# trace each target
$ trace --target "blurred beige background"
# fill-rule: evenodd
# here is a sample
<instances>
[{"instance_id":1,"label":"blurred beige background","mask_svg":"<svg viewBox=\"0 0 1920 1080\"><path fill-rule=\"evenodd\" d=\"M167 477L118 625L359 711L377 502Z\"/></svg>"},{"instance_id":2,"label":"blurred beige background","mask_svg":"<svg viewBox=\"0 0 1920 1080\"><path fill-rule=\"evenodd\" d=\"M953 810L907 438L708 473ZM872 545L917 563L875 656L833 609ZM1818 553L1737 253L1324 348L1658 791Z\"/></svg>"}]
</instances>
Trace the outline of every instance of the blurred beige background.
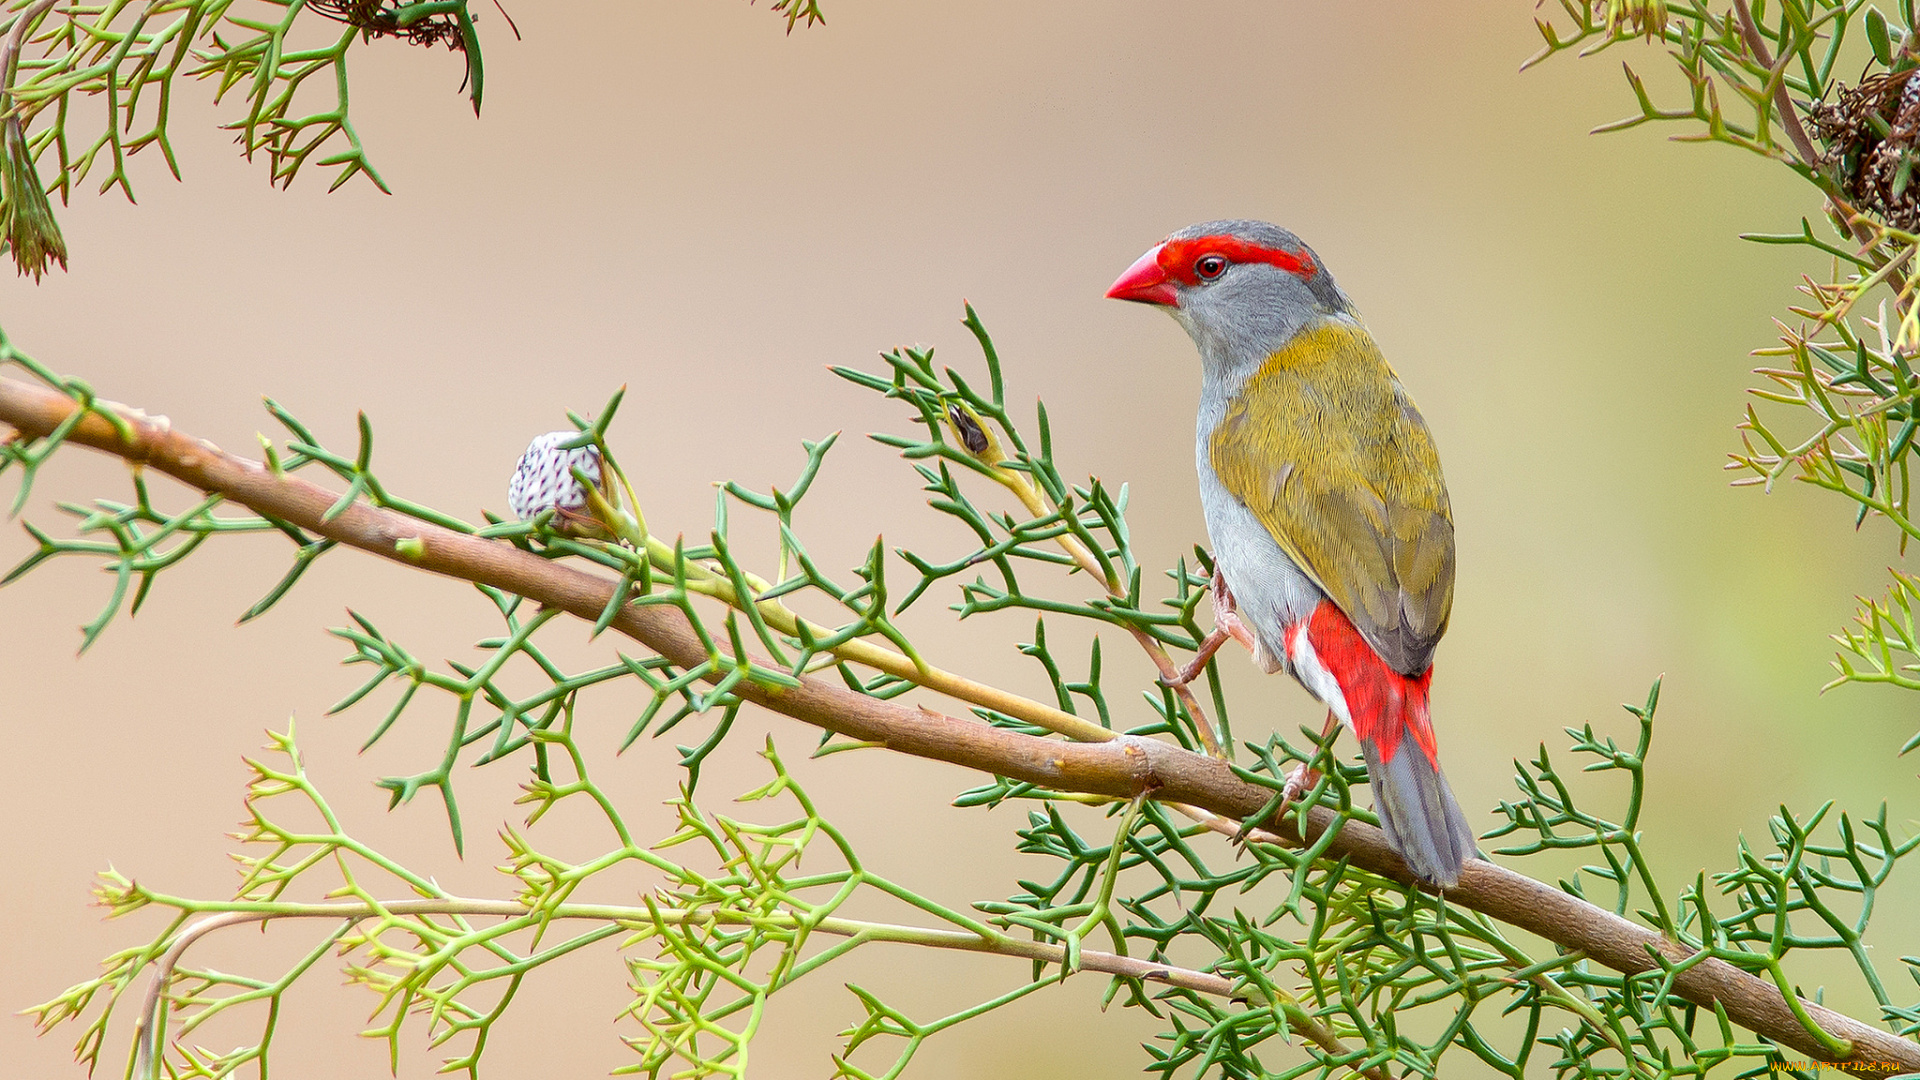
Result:
<instances>
[{"instance_id":1,"label":"blurred beige background","mask_svg":"<svg viewBox=\"0 0 1920 1080\"><path fill-rule=\"evenodd\" d=\"M281 194L215 132L205 86L182 91L174 128L187 183L138 161L140 205L83 195L62 215L74 266L42 283L0 280L0 323L25 351L224 446L248 452L270 394L342 448L362 407L378 426L377 467L392 490L473 519L504 506L504 482L526 440L632 386L614 434L656 531L704 535L720 477L762 488L792 479L801 439L846 430L801 525L825 566L850 567L874 537L950 552L961 538L923 509L911 471L860 433L907 428L903 413L824 372L915 341L977 375L978 355L957 320L968 297L996 336L1017 402L1044 396L1067 473L1131 482L1133 531L1151 568L1203 538L1189 453L1198 361L1171 320L1100 297L1112 277L1165 232L1202 218L1255 215L1291 225L1330 263L1421 404L1442 448L1458 523L1460 579L1435 705L1451 778L1478 825L1512 792L1510 764L1582 722L1630 736L1622 703L1666 673L1648 828L1668 882L1730 865L1737 833L1761 834L1770 811L1839 796L1862 814L1886 797L1903 834L1915 810L1913 769L1893 754L1917 723L1913 699L1864 688L1816 694L1856 593L1880 593L1896 544L1882 522L1855 532L1837 500L1791 486L1770 496L1725 485L1753 347L1768 343L1805 260L1735 235L1789 229L1814 205L1786 173L1728 149L1671 146L1655 131L1585 135L1633 106L1616 61L1661 68L1645 48L1516 73L1537 42L1525 3L910 4L825 0L828 25L783 36L778 16L733 0L696 3L511 4L524 42L485 12L488 102L478 122L458 92L459 58L385 42L354 53L356 118L393 197L357 181L331 197L318 170ZM434 798L388 816L373 777L426 768L444 731L438 703L356 757L388 696L338 718L321 714L362 677L324 631L353 606L425 659L463 658L497 626L472 590L339 552L264 620L232 622L284 569L287 545L260 537L205 554L163 578L137 621L116 623L84 658L73 652L111 581L75 559L0 592L4 904L0 1004L9 1012L51 996L154 928L149 919L104 925L87 905L89 875L108 864L170 892L225 895L244 768L264 729L297 716L314 771L354 829L458 889L498 891L496 828L513 819L517 763L462 777L469 854L455 860ZM1009 853L1024 810L951 812L946 802L977 779L945 766L858 753L805 763L815 733L762 717L708 773L710 800L758 784L756 729L769 731L874 867L954 904L997 896L1052 866ZM1097 1012L1102 982L1091 974L930 1042L909 1075L923 1078L1132 1076L1155 1022L1134 1011ZM824 1077L834 1031L859 1019L851 980L926 1018L1014 984L1024 967L991 960L874 952L775 1005L755 1058L759 1077ZM604 951L535 977L492 1044L490 1075L597 1076L631 1059L614 1036L623 972ZM384 1047L355 1037L372 999L323 972L289 998L277 1076L380 1075ZM1033 632L1024 614L949 624L938 592L907 623L943 662L1033 693L1040 673L1012 648ZM599 772L643 827L665 833L672 748L645 741ZM58 525L53 500L125 495L124 469L75 451L43 475L24 518ZM1318 719L1304 693L1229 660L1242 733ZM38 1041L20 1018L0 1023L7 1075L72 1077L70 1029ZM258 949L297 948L313 927L282 927L210 945L201 961L244 969ZM1890 958L1914 951L1917 891L1880 911L1888 983L1911 989ZM1126 722L1139 722L1144 665L1111 642L1109 689ZM626 699L589 718L591 743L610 751L633 717ZM428 1076L441 1056L412 1039L401 1075ZM542 834L557 851L591 851L559 821ZM0 565L32 547L12 525L0 533ZM555 648L584 658L579 627L559 627ZM122 1025L104 1068L121 1068Z\"/></svg>"}]
</instances>

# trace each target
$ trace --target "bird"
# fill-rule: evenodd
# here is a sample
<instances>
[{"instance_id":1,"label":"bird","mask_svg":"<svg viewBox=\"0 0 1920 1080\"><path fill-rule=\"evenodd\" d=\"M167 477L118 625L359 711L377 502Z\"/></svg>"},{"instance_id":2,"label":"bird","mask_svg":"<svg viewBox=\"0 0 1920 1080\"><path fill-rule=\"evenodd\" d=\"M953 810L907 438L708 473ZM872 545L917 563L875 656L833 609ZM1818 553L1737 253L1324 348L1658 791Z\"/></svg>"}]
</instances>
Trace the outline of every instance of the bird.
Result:
<instances>
[{"instance_id":1,"label":"bird","mask_svg":"<svg viewBox=\"0 0 1920 1080\"><path fill-rule=\"evenodd\" d=\"M1429 708L1434 652L1450 618L1455 564L1453 523L1438 454L1428 426L1348 299L1318 256L1290 231L1260 220L1218 220L1183 228L1148 250L1113 283L1106 296L1162 307L1188 332L1202 359L1202 387L1195 431L1199 489L1215 567L1211 588L1215 624L1189 665L1166 682L1192 681L1226 640L1238 640L1267 674L1283 669L1329 709L1323 743L1344 722L1360 741L1385 838L1416 876L1443 891L1456 886L1476 840L1441 769ZM1313 774L1302 764L1286 785L1292 799L1311 786Z\"/></svg>"}]
</instances>

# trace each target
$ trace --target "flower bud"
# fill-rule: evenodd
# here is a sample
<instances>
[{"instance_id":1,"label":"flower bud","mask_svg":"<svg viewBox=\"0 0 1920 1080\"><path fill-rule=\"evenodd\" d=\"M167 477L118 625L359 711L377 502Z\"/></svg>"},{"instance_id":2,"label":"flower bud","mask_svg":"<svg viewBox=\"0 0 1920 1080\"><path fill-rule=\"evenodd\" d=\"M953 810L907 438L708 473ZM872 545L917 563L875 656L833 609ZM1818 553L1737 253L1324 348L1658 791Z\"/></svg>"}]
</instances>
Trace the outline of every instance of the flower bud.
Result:
<instances>
[{"instance_id":1,"label":"flower bud","mask_svg":"<svg viewBox=\"0 0 1920 1080\"><path fill-rule=\"evenodd\" d=\"M0 236L4 239L22 275L31 272L37 281L55 259L65 270L67 263L67 250L46 194L41 185L27 145L20 118L7 117L0 139Z\"/></svg>"},{"instance_id":2,"label":"flower bud","mask_svg":"<svg viewBox=\"0 0 1920 1080\"><path fill-rule=\"evenodd\" d=\"M536 437L520 458L508 490L508 507L520 520L529 520L548 510L554 510L560 522L582 522L591 520L586 491L572 474L576 469L604 491L604 482L600 452L592 443L564 450L562 445L578 438L581 433L576 431L556 431Z\"/></svg>"},{"instance_id":3,"label":"flower bud","mask_svg":"<svg viewBox=\"0 0 1920 1080\"><path fill-rule=\"evenodd\" d=\"M949 428L966 451L975 458L991 464L998 460L997 448L991 434L986 430L972 410L956 400L947 403L947 419Z\"/></svg>"}]
</instances>

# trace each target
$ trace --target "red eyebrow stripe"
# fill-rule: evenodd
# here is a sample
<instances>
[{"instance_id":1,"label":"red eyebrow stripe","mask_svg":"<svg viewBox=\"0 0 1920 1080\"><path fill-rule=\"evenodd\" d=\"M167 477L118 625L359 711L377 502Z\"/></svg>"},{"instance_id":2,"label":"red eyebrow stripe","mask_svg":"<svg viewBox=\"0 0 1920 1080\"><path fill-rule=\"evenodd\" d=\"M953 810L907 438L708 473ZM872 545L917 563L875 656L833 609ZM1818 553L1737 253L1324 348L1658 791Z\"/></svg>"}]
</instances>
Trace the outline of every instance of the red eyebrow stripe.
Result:
<instances>
[{"instance_id":1,"label":"red eyebrow stripe","mask_svg":"<svg viewBox=\"0 0 1920 1080\"><path fill-rule=\"evenodd\" d=\"M1197 285L1201 280L1194 271L1194 262L1204 255L1217 254L1235 263L1266 263L1306 280L1318 272L1314 260L1304 251L1294 252L1263 246L1229 235L1216 235L1168 241L1162 245L1157 262L1169 277L1189 286Z\"/></svg>"}]
</instances>

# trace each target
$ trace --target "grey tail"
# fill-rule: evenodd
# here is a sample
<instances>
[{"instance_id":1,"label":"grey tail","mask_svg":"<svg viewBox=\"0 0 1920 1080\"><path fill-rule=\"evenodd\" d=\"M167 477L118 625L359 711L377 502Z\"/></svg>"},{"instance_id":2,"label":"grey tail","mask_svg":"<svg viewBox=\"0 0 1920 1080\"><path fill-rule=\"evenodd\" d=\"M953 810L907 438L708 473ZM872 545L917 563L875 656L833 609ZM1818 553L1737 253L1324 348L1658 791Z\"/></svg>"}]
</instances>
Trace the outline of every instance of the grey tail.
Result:
<instances>
[{"instance_id":1,"label":"grey tail","mask_svg":"<svg viewBox=\"0 0 1920 1080\"><path fill-rule=\"evenodd\" d=\"M1476 855L1475 837L1443 775L1424 753L1410 730L1406 730L1391 757L1382 762L1374 740L1361 739L1380 822L1388 842L1418 876L1442 890L1456 886L1466 861Z\"/></svg>"}]
</instances>

